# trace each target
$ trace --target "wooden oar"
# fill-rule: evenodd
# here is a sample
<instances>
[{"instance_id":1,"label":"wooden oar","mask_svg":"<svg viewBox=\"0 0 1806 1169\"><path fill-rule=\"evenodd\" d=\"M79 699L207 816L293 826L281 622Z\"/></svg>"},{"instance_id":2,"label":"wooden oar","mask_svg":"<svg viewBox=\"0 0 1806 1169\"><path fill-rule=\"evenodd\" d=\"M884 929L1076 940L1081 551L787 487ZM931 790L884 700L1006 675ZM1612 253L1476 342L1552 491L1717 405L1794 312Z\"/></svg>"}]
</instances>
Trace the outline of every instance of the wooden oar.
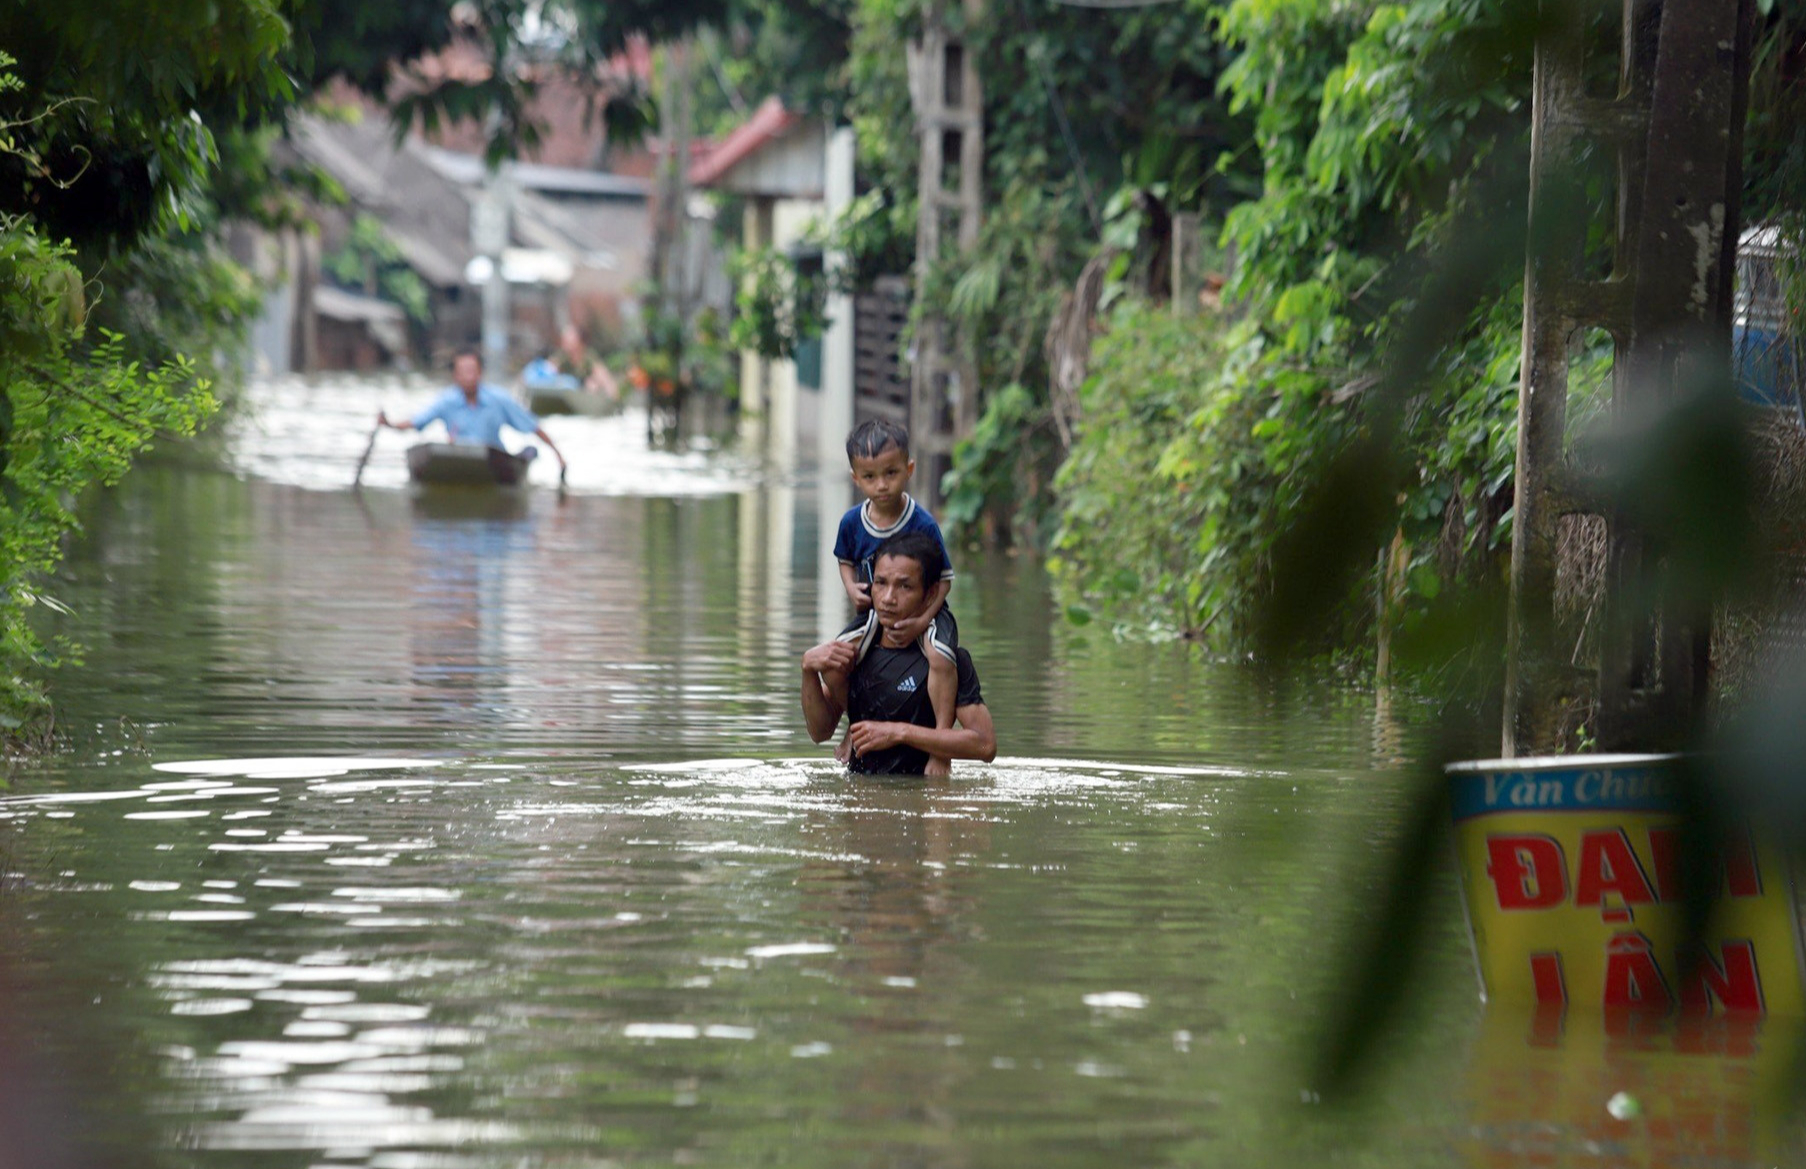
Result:
<instances>
[{"instance_id":1,"label":"wooden oar","mask_svg":"<svg viewBox=\"0 0 1806 1169\"><path fill-rule=\"evenodd\" d=\"M378 437L383 427L381 416L372 430L364 450L357 463L352 486L354 490L361 486L361 477L371 456Z\"/></svg>"}]
</instances>

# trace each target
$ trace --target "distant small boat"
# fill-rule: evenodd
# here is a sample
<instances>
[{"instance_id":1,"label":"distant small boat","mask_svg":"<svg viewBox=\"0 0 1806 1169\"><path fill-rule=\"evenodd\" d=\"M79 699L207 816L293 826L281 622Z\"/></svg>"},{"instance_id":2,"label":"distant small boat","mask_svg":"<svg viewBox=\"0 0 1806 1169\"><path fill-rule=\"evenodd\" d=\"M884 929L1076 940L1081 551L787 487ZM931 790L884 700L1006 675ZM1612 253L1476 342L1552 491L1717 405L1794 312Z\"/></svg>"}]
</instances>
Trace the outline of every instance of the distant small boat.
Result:
<instances>
[{"instance_id":1,"label":"distant small boat","mask_svg":"<svg viewBox=\"0 0 1806 1169\"><path fill-rule=\"evenodd\" d=\"M573 415L595 417L613 413L621 407L619 401L601 393L561 386L528 386L523 387L522 396L529 410L538 416Z\"/></svg>"},{"instance_id":2,"label":"distant small boat","mask_svg":"<svg viewBox=\"0 0 1806 1169\"><path fill-rule=\"evenodd\" d=\"M613 412L619 404L604 394L589 392L576 376L562 371L548 359L541 358L527 364L521 372L520 398L534 414L543 416L562 415L598 416Z\"/></svg>"},{"instance_id":3,"label":"distant small boat","mask_svg":"<svg viewBox=\"0 0 1806 1169\"><path fill-rule=\"evenodd\" d=\"M407 458L410 480L422 485L491 486L513 487L524 482L529 464L537 451L530 447L521 454L513 454L497 448L439 443L421 443L408 449Z\"/></svg>"}]
</instances>

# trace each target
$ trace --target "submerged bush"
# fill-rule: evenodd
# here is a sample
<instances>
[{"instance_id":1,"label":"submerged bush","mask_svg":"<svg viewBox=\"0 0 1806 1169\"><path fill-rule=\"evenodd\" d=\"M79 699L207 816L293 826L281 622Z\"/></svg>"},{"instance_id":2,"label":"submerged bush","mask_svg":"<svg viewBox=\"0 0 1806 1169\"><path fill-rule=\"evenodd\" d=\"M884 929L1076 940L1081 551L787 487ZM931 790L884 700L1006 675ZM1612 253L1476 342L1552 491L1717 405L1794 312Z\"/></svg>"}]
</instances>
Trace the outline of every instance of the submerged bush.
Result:
<instances>
[{"instance_id":1,"label":"submerged bush","mask_svg":"<svg viewBox=\"0 0 1806 1169\"><path fill-rule=\"evenodd\" d=\"M1250 116L1264 173L1260 194L1227 209L1222 243L1235 257L1226 294L1234 316L1178 320L1145 307L1119 307L1095 351L1072 459L1058 480L1067 514L1055 549L1068 599L1121 623L1169 625L1233 650L1247 647L1258 601L1278 585L1272 565L1277 537L1297 520L1297 505L1366 427L1368 405L1441 240L1482 190L1500 200L1498 175L1518 170L1514 147L1527 131L1528 56L1496 50L1510 14L1447 0L1363 7L1273 4L1236 0L1226 7L1219 35L1237 53L1222 79L1233 110ZM1396 534L1386 554L1400 612L1420 614L1454 575L1492 574L1503 565L1515 425L1520 291L1500 278L1475 291L1480 306L1442 337L1387 449L1396 464L1372 469L1398 504ZM1371 575L1349 586L1336 620L1316 633L1325 649L1358 642L1374 610Z\"/></svg>"},{"instance_id":2,"label":"submerged bush","mask_svg":"<svg viewBox=\"0 0 1806 1169\"><path fill-rule=\"evenodd\" d=\"M1083 424L1055 483L1064 508L1048 562L1074 615L1096 612L1114 622L1186 630L1204 630L1222 616L1233 592L1225 586L1252 557L1250 547L1234 548L1229 529L1251 523L1271 485L1245 441L1254 420L1221 375L1225 325L1215 316L1180 316L1139 301L1124 304L1114 315L1111 331L1095 343L1094 374L1082 388Z\"/></svg>"},{"instance_id":3,"label":"submerged bush","mask_svg":"<svg viewBox=\"0 0 1806 1169\"><path fill-rule=\"evenodd\" d=\"M1312 366L1258 317L1235 320L1219 315L1174 316L1166 307L1131 300L1118 306L1093 352L1093 373L1082 391L1083 417L1070 455L1055 481L1064 512L1049 560L1064 601L1079 621L1098 616L1120 626L1178 632L1230 650L1246 649L1258 602L1271 587L1270 553L1294 500L1316 469L1363 424L1363 396L1371 381L1328 364ZM1455 576L1502 573L1509 542L1510 477L1515 439L1517 306L1507 299L1492 307L1446 359L1447 392L1417 402L1404 431L1413 472L1402 493L1392 572L1406 618L1423 610ZM1355 640L1374 610L1365 583L1347 599L1339 624L1321 631L1325 650Z\"/></svg>"}]
</instances>

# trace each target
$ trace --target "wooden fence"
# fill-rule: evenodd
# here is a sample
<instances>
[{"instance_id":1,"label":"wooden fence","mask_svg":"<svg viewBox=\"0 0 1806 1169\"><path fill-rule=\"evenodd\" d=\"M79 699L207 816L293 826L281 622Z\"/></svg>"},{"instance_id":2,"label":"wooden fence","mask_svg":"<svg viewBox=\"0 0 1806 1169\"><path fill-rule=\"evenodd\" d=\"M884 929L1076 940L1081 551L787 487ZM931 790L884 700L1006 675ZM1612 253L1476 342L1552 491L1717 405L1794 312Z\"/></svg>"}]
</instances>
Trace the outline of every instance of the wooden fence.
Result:
<instances>
[{"instance_id":1,"label":"wooden fence","mask_svg":"<svg viewBox=\"0 0 1806 1169\"><path fill-rule=\"evenodd\" d=\"M910 425L910 380L899 348L910 310L910 285L904 277L880 277L871 290L855 296L854 425L876 418L888 419L908 429Z\"/></svg>"}]
</instances>

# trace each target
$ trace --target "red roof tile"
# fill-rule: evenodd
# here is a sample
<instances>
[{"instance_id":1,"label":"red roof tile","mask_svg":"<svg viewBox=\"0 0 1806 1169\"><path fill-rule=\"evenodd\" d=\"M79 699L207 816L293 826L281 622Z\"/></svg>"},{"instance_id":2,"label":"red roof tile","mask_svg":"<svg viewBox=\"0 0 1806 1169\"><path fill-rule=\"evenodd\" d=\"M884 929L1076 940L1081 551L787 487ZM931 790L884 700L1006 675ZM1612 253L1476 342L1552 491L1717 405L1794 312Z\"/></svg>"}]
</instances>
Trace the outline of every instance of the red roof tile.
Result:
<instances>
[{"instance_id":1,"label":"red roof tile","mask_svg":"<svg viewBox=\"0 0 1806 1169\"><path fill-rule=\"evenodd\" d=\"M747 120L731 132L701 159L692 163L688 175L691 185L705 187L711 185L740 162L781 137L802 119L800 115L786 110L779 98L773 96L766 99Z\"/></svg>"}]
</instances>

